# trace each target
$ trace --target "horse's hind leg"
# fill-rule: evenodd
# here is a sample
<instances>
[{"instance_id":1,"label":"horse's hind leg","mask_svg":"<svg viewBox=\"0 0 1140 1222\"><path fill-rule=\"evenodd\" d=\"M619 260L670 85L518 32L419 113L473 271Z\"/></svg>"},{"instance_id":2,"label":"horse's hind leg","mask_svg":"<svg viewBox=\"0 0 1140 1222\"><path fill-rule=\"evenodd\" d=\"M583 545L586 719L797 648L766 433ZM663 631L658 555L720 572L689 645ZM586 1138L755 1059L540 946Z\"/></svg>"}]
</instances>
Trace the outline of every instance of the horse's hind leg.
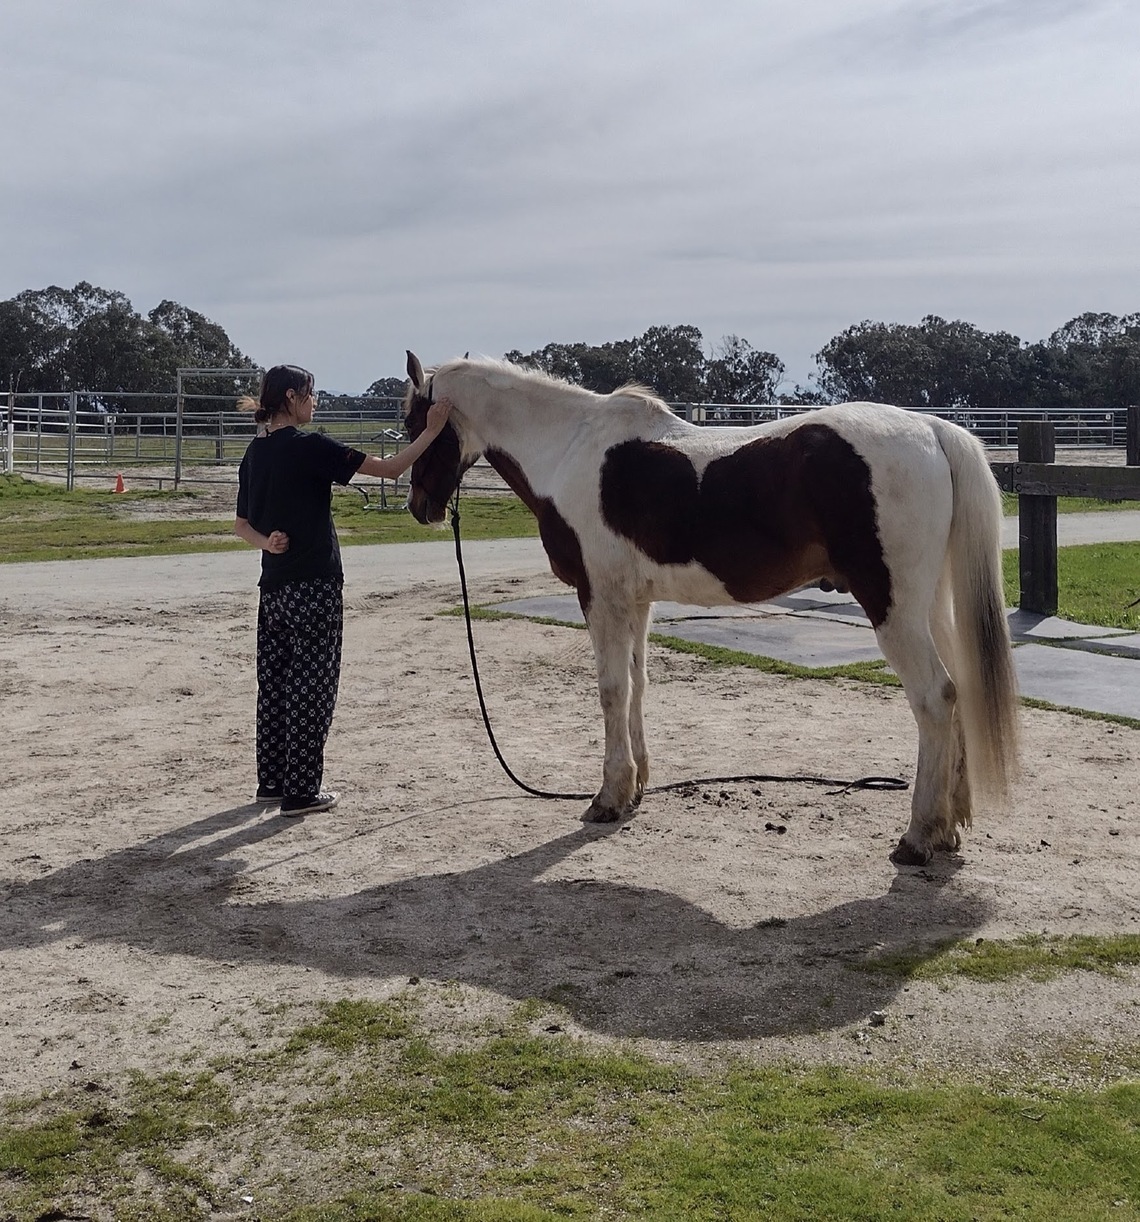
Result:
<instances>
[{"instance_id":1,"label":"horse's hind leg","mask_svg":"<svg viewBox=\"0 0 1140 1222\"><path fill-rule=\"evenodd\" d=\"M630 704L634 617L631 607L612 597L603 597L596 589L586 617L595 654L599 691L605 726L605 751L602 786L585 815L587 821L612 823L626 814L635 806L637 772L632 750L630 728Z\"/></svg>"},{"instance_id":2,"label":"horse's hind leg","mask_svg":"<svg viewBox=\"0 0 1140 1222\"><path fill-rule=\"evenodd\" d=\"M952 810L952 797L960 752L960 739L954 717L955 691L952 680L940 658L927 624L902 616L896 607L876 634L885 657L898 675L917 723L919 742L910 824L890 858L897 864L924 865L936 850L957 848L959 839Z\"/></svg>"},{"instance_id":3,"label":"horse's hind leg","mask_svg":"<svg viewBox=\"0 0 1140 1222\"><path fill-rule=\"evenodd\" d=\"M961 842L957 827L972 826L972 800L967 763L965 736L956 704L952 722L952 741L950 765L950 790L951 824L949 830L954 842L946 847L957 848ZM950 613L951 601L948 572L943 573L931 619L934 642L941 659L953 678L958 672L954 629Z\"/></svg>"},{"instance_id":4,"label":"horse's hind leg","mask_svg":"<svg viewBox=\"0 0 1140 1222\"><path fill-rule=\"evenodd\" d=\"M649 756L645 738L643 704L647 681L646 654L650 604L646 602L637 606L632 625L632 645L630 665L631 689L629 719L631 747L636 769L636 786L634 800L634 806L639 805L649 778Z\"/></svg>"}]
</instances>

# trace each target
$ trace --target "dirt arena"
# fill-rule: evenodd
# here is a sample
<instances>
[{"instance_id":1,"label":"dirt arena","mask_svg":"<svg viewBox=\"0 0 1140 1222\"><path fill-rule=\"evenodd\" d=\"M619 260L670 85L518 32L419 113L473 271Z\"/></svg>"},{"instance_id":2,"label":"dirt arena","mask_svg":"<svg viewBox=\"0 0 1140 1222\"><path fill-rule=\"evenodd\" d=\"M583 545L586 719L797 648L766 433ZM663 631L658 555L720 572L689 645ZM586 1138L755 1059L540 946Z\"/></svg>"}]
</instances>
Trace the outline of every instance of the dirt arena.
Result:
<instances>
[{"instance_id":1,"label":"dirt arena","mask_svg":"<svg viewBox=\"0 0 1140 1222\"><path fill-rule=\"evenodd\" d=\"M488 749L470 685L462 620L437 614L458 601L446 543L346 550L346 651L340 701L327 753L326 782L343 793L337 811L292 821L252 806L256 557L251 554L7 567L0 597L0 863L0 1092L19 1095L126 1069L160 1070L184 1055L249 1046L266 1037L260 1016L343 996L383 998L414 987L426 1011L464 1022L530 997L547 998L586 1039L629 1039L651 1053L694 1060L728 1050L756 1057L930 1065L1078 1077L1110 1072L1140 1031L1140 972L986 986L905 984L851 969L870 955L945 938L995 938L1027 933L1140 933L1139 731L1053 712L1024 712L1025 777L1011 812L982 812L960 853L921 869L895 869L886 856L906 824L909 794L868 792L836 796L809 785L703 785L648 797L634 819L614 828L583 825L584 802L538 802L510 786ZM739 772L914 775L916 729L901 692L842 682L799 681L720 667L654 647L647 710L655 782ZM599 776L601 724L586 633L519 621L476 624L490 704L508 759L534 785L587 790ZM534 540L471 551L477 602L555 591Z\"/></svg>"}]
</instances>

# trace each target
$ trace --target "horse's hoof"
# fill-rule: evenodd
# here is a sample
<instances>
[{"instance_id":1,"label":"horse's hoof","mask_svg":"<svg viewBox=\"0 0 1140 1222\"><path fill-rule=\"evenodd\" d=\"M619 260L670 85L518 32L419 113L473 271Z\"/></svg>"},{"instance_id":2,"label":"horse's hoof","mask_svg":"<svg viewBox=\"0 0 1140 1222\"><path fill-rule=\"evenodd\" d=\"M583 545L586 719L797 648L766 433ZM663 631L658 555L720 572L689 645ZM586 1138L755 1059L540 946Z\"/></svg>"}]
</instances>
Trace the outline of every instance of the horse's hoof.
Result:
<instances>
[{"instance_id":1,"label":"horse's hoof","mask_svg":"<svg viewBox=\"0 0 1140 1222\"><path fill-rule=\"evenodd\" d=\"M621 812L613 807L603 805L595 798L583 816L583 822L600 823L610 823L617 822L621 816Z\"/></svg>"},{"instance_id":2,"label":"horse's hoof","mask_svg":"<svg viewBox=\"0 0 1140 1222\"><path fill-rule=\"evenodd\" d=\"M638 808L643 800L644 792L644 785L639 781L637 784L634 794L631 800L629 809L634 810Z\"/></svg>"},{"instance_id":3,"label":"horse's hoof","mask_svg":"<svg viewBox=\"0 0 1140 1222\"><path fill-rule=\"evenodd\" d=\"M889 860L895 865L921 866L928 863L932 855L930 850L923 851L915 848L908 842L904 835L890 855Z\"/></svg>"}]
</instances>

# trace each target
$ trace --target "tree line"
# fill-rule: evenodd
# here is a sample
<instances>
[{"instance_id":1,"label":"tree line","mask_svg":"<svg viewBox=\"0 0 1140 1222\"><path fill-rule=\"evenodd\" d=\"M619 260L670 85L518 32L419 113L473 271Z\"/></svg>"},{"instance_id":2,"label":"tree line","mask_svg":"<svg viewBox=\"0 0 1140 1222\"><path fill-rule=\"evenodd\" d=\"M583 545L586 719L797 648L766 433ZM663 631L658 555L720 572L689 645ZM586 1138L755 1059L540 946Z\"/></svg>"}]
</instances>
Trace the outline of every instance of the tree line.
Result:
<instances>
[{"instance_id":1,"label":"tree line","mask_svg":"<svg viewBox=\"0 0 1140 1222\"><path fill-rule=\"evenodd\" d=\"M530 365L600 393L607 393L628 382L644 383L670 402L746 404L815 404L859 400L919 407L967 410L985 407L1072 409L1109 409L1140 402L1140 314L1084 313L1039 342L1028 343L1007 332L987 332L967 322L927 316L917 325L866 321L851 326L831 339L815 356L815 384L781 389L786 368L780 358L735 335L724 336L706 356L702 333L694 326L654 326L637 338L600 344L552 343L527 354L515 349L504 355L509 362Z\"/></svg>"},{"instance_id":2,"label":"tree line","mask_svg":"<svg viewBox=\"0 0 1140 1222\"><path fill-rule=\"evenodd\" d=\"M0 393L87 390L105 392L168 393L174 388L177 368L253 368L256 364L233 345L224 328L194 310L167 299L143 316L122 292L100 288L85 281L68 290L54 285L41 290L26 290L0 303ZM193 393L232 396L249 388L230 379L200 379L191 387ZM149 410L146 404L138 403L124 410Z\"/></svg>"},{"instance_id":3,"label":"tree line","mask_svg":"<svg viewBox=\"0 0 1140 1222\"><path fill-rule=\"evenodd\" d=\"M1008 332L986 332L968 323L927 316L917 326L864 321L831 339L816 357L820 390L826 401L863 400L936 408L1020 407L1070 409L1110 409L1140 402L1140 314L1081 313L1040 342L1026 343Z\"/></svg>"},{"instance_id":4,"label":"tree line","mask_svg":"<svg viewBox=\"0 0 1140 1222\"><path fill-rule=\"evenodd\" d=\"M1084 313L1042 340L1030 344L1005 331L987 332L971 324L928 315L917 324L860 321L829 340L815 356L814 384L784 388L785 366L778 356L732 334L706 347L701 331L693 325L652 326L640 336L593 345L584 342L550 343L528 354L516 349L504 354L507 361L531 365L603 394L631 381L646 384L668 401L738 404L805 403L864 400L934 408L1026 407L1107 409L1140 402L1140 314ZM223 327L190 308L167 299L142 316L123 293L82 282L71 289L26 290L0 304L0 391L80 391L170 393L178 367L253 368L256 363L234 346ZM363 395L402 396L406 381L401 377L383 377L372 383ZM193 386L195 393L229 396L247 388L231 381L201 381Z\"/></svg>"}]
</instances>

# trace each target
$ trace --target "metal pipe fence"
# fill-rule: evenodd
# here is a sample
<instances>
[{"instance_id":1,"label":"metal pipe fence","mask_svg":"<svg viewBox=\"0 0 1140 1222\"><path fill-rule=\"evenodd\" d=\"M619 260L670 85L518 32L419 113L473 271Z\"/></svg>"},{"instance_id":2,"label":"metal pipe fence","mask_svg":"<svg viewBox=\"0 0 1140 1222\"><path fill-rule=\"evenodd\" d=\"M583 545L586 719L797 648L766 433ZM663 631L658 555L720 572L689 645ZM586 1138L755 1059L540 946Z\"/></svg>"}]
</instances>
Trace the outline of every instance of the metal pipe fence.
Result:
<instances>
[{"instance_id":1,"label":"metal pipe fence","mask_svg":"<svg viewBox=\"0 0 1140 1222\"><path fill-rule=\"evenodd\" d=\"M201 394L171 394L74 391L70 392L22 392L5 396L0 405L4 414L2 471L64 478L69 489L86 476L105 478L107 470L131 470L143 482L232 482L232 474L223 470L237 465L257 429L251 417L233 410L233 399ZM1105 410L1051 410L1002 407L966 411L917 409L961 424L991 448L1016 448L1020 424L1036 420L1052 423L1057 446L1069 449L1127 449L1133 462L1128 407ZM390 453L403 442L399 398L323 396L315 427L343 442L369 452ZM748 426L797 415L814 408L795 405L747 405L674 403L669 406L682 418L709 427Z\"/></svg>"},{"instance_id":2,"label":"metal pipe fence","mask_svg":"<svg viewBox=\"0 0 1140 1222\"><path fill-rule=\"evenodd\" d=\"M174 395L79 392L36 392L6 396L3 470L66 478L69 490L88 471L97 469L101 477L109 467L136 471L142 468L165 469L165 473L140 477L179 482L187 469L236 467L257 429L250 415L234 411L232 397L183 394L183 412L177 412ZM316 427L343 442L371 452L388 453L403 440L399 399L353 399L351 407L341 405L337 398L323 399ZM209 477L196 474L191 482L211 482Z\"/></svg>"},{"instance_id":3,"label":"metal pipe fence","mask_svg":"<svg viewBox=\"0 0 1140 1222\"><path fill-rule=\"evenodd\" d=\"M908 407L909 410L951 421L967 429L990 448L1017 448L1020 425L1024 422L1050 422L1054 428L1057 445L1065 448L1113 449L1126 447L1128 435L1128 406L1109 409L1055 409L1000 407L969 409L953 409ZM808 405L764 405L684 404L670 404L675 413L695 423L713 427L749 426L805 413L816 409Z\"/></svg>"}]
</instances>

